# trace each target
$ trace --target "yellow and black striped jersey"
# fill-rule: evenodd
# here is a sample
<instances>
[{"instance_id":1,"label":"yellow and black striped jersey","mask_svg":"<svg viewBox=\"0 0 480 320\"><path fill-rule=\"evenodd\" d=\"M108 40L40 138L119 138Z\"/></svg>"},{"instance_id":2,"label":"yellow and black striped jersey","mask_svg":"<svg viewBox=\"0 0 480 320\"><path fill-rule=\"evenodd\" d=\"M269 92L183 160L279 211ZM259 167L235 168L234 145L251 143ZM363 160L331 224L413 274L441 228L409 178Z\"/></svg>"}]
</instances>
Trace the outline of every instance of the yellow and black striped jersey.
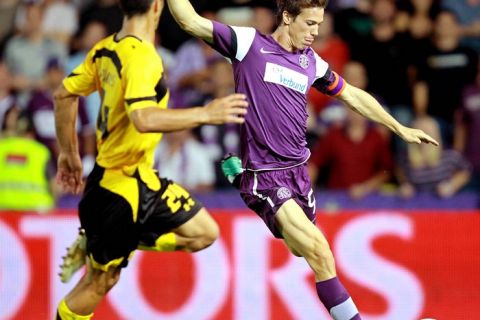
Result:
<instances>
[{"instance_id":1,"label":"yellow and black striped jersey","mask_svg":"<svg viewBox=\"0 0 480 320\"><path fill-rule=\"evenodd\" d=\"M66 89L73 94L86 96L95 91L99 92L101 99L101 108L98 116L96 133L98 152L96 161L101 166L107 169L120 169L132 173L138 166L151 168L153 164L153 156L155 148L162 137L161 133L139 133L130 119L131 112L138 109L155 106L159 108L167 108L169 92L164 79L164 73L162 61L153 44L133 36L128 36L121 39L116 39L116 34L99 41L88 54L84 62L75 69L63 82Z\"/></svg>"}]
</instances>

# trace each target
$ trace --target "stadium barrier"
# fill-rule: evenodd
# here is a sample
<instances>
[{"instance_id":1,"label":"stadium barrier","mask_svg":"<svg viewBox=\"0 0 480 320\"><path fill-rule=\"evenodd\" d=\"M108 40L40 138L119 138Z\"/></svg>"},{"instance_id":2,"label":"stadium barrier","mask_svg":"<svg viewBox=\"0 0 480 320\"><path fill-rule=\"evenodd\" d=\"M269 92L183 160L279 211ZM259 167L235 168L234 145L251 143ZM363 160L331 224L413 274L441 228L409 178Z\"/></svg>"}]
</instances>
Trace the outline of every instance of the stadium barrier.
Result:
<instances>
[{"instance_id":1,"label":"stadium barrier","mask_svg":"<svg viewBox=\"0 0 480 320\"><path fill-rule=\"evenodd\" d=\"M261 220L249 211L240 209L230 210L211 210L221 229L221 237L213 246L197 254L137 252L122 275L121 280L99 307L94 318L103 320L118 319L223 319L253 320L280 319L331 319L317 300L312 274L303 259L291 256L281 241L273 239ZM319 212L318 223L327 236L335 255L339 275L353 297L364 319L415 320L424 318L445 319L477 319L480 300L480 211L418 211L362 211L356 210L334 215ZM79 222L74 210L64 209L47 216L9 212L0 212L0 319L53 319L57 303L72 287L81 275L76 275L68 285L62 284L56 274L66 247L75 237Z\"/></svg>"}]
</instances>

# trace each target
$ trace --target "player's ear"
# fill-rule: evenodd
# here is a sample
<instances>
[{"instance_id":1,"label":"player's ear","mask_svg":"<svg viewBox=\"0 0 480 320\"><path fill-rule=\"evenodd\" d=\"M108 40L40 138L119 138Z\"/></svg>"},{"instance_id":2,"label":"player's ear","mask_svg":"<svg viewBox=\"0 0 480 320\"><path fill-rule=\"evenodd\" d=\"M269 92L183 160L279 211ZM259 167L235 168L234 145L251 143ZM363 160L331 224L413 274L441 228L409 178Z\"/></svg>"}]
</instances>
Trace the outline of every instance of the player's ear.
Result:
<instances>
[{"instance_id":1,"label":"player's ear","mask_svg":"<svg viewBox=\"0 0 480 320\"><path fill-rule=\"evenodd\" d=\"M163 0L154 0L153 3L152 2L154 12L157 13L161 10L162 10L163 6Z\"/></svg>"},{"instance_id":2,"label":"player's ear","mask_svg":"<svg viewBox=\"0 0 480 320\"><path fill-rule=\"evenodd\" d=\"M285 25L289 25L291 22L291 16L285 9L282 14L282 18L283 22Z\"/></svg>"}]
</instances>

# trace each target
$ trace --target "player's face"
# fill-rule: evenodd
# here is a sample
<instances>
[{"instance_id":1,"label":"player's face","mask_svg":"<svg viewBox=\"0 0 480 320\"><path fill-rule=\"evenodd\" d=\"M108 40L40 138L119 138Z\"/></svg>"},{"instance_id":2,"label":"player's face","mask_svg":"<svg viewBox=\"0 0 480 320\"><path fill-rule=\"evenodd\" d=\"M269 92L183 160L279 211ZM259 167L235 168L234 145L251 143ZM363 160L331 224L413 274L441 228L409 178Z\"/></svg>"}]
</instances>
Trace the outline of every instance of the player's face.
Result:
<instances>
[{"instance_id":1,"label":"player's face","mask_svg":"<svg viewBox=\"0 0 480 320\"><path fill-rule=\"evenodd\" d=\"M294 19L289 19L289 34L291 42L293 47L297 49L302 50L309 46L311 46L315 38L318 34L318 29L320 25L323 21L324 13L324 8L316 7L302 9L302 10L298 16Z\"/></svg>"}]
</instances>

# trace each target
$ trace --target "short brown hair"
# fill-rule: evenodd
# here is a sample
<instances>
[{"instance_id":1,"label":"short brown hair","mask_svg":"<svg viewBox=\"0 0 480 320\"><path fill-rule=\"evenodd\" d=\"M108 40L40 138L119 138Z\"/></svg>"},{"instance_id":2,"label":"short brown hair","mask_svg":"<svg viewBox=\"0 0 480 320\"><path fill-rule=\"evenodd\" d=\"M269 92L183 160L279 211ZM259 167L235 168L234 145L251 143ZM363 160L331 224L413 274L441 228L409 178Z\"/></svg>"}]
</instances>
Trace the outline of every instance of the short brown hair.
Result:
<instances>
[{"instance_id":1,"label":"short brown hair","mask_svg":"<svg viewBox=\"0 0 480 320\"><path fill-rule=\"evenodd\" d=\"M282 20L283 12L286 11L294 17L294 18L299 15L302 9L307 8L317 7L324 8L328 5L328 0L277 0L277 24L281 24Z\"/></svg>"},{"instance_id":2,"label":"short brown hair","mask_svg":"<svg viewBox=\"0 0 480 320\"><path fill-rule=\"evenodd\" d=\"M118 2L120 7L125 15L129 18L136 15L141 15L147 13L151 6L153 2L153 0L121 0L119 1Z\"/></svg>"}]
</instances>

